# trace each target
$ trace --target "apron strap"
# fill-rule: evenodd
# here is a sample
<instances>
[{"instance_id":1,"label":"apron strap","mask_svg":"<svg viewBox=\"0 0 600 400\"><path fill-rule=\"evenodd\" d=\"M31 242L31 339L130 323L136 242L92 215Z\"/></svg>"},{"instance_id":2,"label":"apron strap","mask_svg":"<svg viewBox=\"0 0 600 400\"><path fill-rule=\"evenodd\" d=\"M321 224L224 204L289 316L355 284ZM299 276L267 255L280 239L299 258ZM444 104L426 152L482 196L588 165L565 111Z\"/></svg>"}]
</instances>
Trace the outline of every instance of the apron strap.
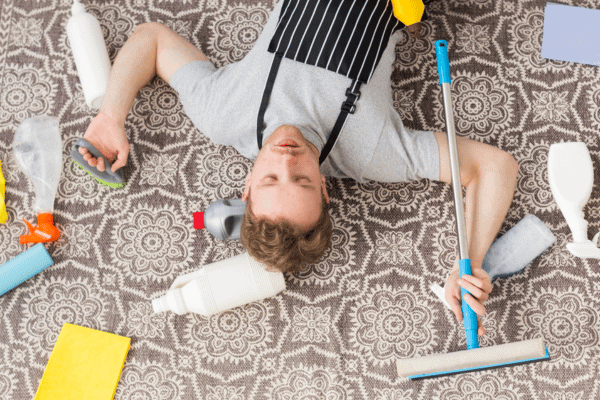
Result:
<instances>
[{"instance_id":1,"label":"apron strap","mask_svg":"<svg viewBox=\"0 0 600 400\"><path fill-rule=\"evenodd\" d=\"M266 85L261 102L258 115L257 122L257 140L259 151L262 147L263 140L264 120L264 115L267 108L276 77L283 55L282 53L275 53L274 58L268 77Z\"/></svg>"},{"instance_id":2,"label":"apron strap","mask_svg":"<svg viewBox=\"0 0 600 400\"><path fill-rule=\"evenodd\" d=\"M356 107L356 103L360 97L360 91L361 81L354 80L350 86L346 90L346 100L342 103L341 110L328 139L320 155L319 160L320 165L324 162L335 144L340 133L344 126L348 116L348 114L354 114Z\"/></svg>"}]
</instances>

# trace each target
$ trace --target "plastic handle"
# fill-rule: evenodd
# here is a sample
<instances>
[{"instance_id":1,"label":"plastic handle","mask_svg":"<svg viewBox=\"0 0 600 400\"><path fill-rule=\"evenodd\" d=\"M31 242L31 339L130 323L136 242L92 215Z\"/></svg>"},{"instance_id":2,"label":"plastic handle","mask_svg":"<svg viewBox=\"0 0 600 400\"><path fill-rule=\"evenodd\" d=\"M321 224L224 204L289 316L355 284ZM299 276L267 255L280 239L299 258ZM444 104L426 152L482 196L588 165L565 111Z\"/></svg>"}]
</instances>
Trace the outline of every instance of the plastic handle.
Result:
<instances>
[{"instance_id":1,"label":"plastic handle","mask_svg":"<svg viewBox=\"0 0 600 400\"><path fill-rule=\"evenodd\" d=\"M447 48L447 40L439 40L435 42L439 80L440 86L444 83L451 83L449 62Z\"/></svg>"},{"instance_id":2,"label":"plastic handle","mask_svg":"<svg viewBox=\"0 0 600 400\"><path fill-rule=\"evenodd\" d=\"M461 287L461 307L463 315L464 326L466 335L467 349L475 349L479 348L479 343L477 333L478 326L477 325L477 316L470 306L464 301L464 296L469 293L467 290ZM459 268L460 276L467 275L471 275L471 268L470 259L461 259L459 262Z\"/></svg>"},{"instance_id":3,"label":"plastic handle","mask_svg":"<svg viewBox=\"0 0 600 400\"><path fill-rule=\"evenodd\" d=\"M125 184L122 169L118 169L116 172L112 172L112 163L104 157L100 151L89 142L83 138L79 138L76 142L70 153L72 159L85 170L106 185L116 188L122 188ZM104 159L105 171L100 171L95 167L90 166L88 163L78 151L79 147L82 147L86 149L95 157Z\"/></svg>"}]
</instances>

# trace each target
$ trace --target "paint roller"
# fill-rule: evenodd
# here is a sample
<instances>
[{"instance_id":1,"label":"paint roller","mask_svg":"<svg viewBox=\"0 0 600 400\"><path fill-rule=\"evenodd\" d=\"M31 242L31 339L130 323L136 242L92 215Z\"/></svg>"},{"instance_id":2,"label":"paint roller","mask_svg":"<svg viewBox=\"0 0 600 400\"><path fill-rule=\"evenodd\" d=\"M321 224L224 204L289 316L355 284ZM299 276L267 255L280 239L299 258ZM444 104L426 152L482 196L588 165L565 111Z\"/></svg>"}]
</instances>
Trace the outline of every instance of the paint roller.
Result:
<instances>
[{"instance_id":1,"label":"paint roller","mask_svg":"<svg viewBox=\"0 0 600 400\"><path fill-rule=\"evenodd\" d=\"M397 371L399 376L413 380L479 370L533 362L549 359L549 352L541 338L483 348L479 348L479 343L477 333L477 315L466 302L462 301L461 306L466 336L467 350L448 354L433 355L409 359L397 359ZM465 219L457 149L450 86L451 82L446 40L439 40L435 42L439 80L443 93L449 150L452 183L456 216L460 259L459 263L460 275L471 274L471 268L468 250ZM469 292L461 287L461 299Z\"/></svg>"}]
</instances>

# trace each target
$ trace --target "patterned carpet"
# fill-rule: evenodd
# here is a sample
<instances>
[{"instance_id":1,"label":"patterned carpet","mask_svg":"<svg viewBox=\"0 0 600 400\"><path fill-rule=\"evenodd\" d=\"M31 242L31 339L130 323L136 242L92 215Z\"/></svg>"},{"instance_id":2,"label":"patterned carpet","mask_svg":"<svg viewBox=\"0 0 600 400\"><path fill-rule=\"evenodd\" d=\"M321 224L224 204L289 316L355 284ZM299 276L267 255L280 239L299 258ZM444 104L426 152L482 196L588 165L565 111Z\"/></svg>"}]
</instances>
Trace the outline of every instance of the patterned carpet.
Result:
<instances>
[{"instance_id":1,"label":"patterned carpet","mask_svg":"<svg viewBox=\"0 0 600 400\"><path fill-rule=\"evenodd\" d=\"M552 361L417 382L396 378L396 358L464 350L465 336L454 317L427 288L434 283L443 284L457 246L450 186L426 180L407 184L358 184L350 180L328 179L334 225L333 246L324 261L304 274L286 275L287 289L276 297L207 318L198 315L152 314L150 300L163 294L177 276L244 251L238 242L222 242L192 227L192 212L205 209L214 199L241 197L244 178L253 164L231 148L212 145L187 119L174 91L159 78L141 91L126 122L131 148L124 190L102 187L72 163L67 154L95 115L85 104L65 31L70 0L0 0L0 158L7 183L8 222L0 227L0 265L26 249L17 242L26 229L21 219L33 220L34 187L16 165L11 148L14 132L24 118L45 114L59 117L63 142L63 170L54 213L62 238L47 246L55 265L0 298L0 399L32 399L64 321L130 337L132 345L114 398L131 400L372 399L512 399L576 400L600 398L600 272L597 261L573 258L565 247L572 235L550 193L547 175L547 157L550 144L562 141L585 141L597 166L600 152L600 70L596 67L540 58L545 1L538 0L440 0L431 4L421 40L407 36L398 44L393 76L394 104L409 129L442 130L445 124L433 42L441 38L449 41L456 126L460 134L510 151L520 164L517 192L502 229L503 233L528 214L536 214L556 234L557 242L521 273L495 282L483 322L487 332L482 347L542 336L548 345ZM161 21L201 48L218 67L242 59L252 46L277 1L271 0L95 0L85 2L88 10L99 18L112 61L138 23ZM600 228L600 193L596 185L585 211L591 238ZM572 0L568 4L600 9L598 1Z\"/></svg>"}]
</instances>

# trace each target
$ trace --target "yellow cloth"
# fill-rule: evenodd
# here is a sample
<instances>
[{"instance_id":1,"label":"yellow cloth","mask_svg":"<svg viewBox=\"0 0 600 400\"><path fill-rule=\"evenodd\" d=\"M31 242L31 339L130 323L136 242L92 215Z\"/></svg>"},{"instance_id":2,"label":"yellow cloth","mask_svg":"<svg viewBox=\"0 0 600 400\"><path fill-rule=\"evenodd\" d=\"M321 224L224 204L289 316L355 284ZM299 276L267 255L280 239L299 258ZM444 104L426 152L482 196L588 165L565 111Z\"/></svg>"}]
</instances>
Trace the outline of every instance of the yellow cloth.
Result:
<instances>
[{"instance_id":1,"label":"yellow cloth","mask_svg":"<svg viewBox=\"0 0 600 400\"><path fill-rule=\"evenodd\" d=\"M1 167L1 160L0 162L0 223L4 223L6 222L8 217L5 204L5 180L2 174Z\"/></svg>"},{"instance_id":2,"label":"yellow cloth","mask_svg":"<svg viewBox=\"0 0 600 400\"><path fill-rule=\"evenodd\" d=\"M109 400L113 399L120 376L130 344L130 338L125 337L67 323L65 323L62 328L52 352L34 400Z\"/></svg>"}]
</instances>

